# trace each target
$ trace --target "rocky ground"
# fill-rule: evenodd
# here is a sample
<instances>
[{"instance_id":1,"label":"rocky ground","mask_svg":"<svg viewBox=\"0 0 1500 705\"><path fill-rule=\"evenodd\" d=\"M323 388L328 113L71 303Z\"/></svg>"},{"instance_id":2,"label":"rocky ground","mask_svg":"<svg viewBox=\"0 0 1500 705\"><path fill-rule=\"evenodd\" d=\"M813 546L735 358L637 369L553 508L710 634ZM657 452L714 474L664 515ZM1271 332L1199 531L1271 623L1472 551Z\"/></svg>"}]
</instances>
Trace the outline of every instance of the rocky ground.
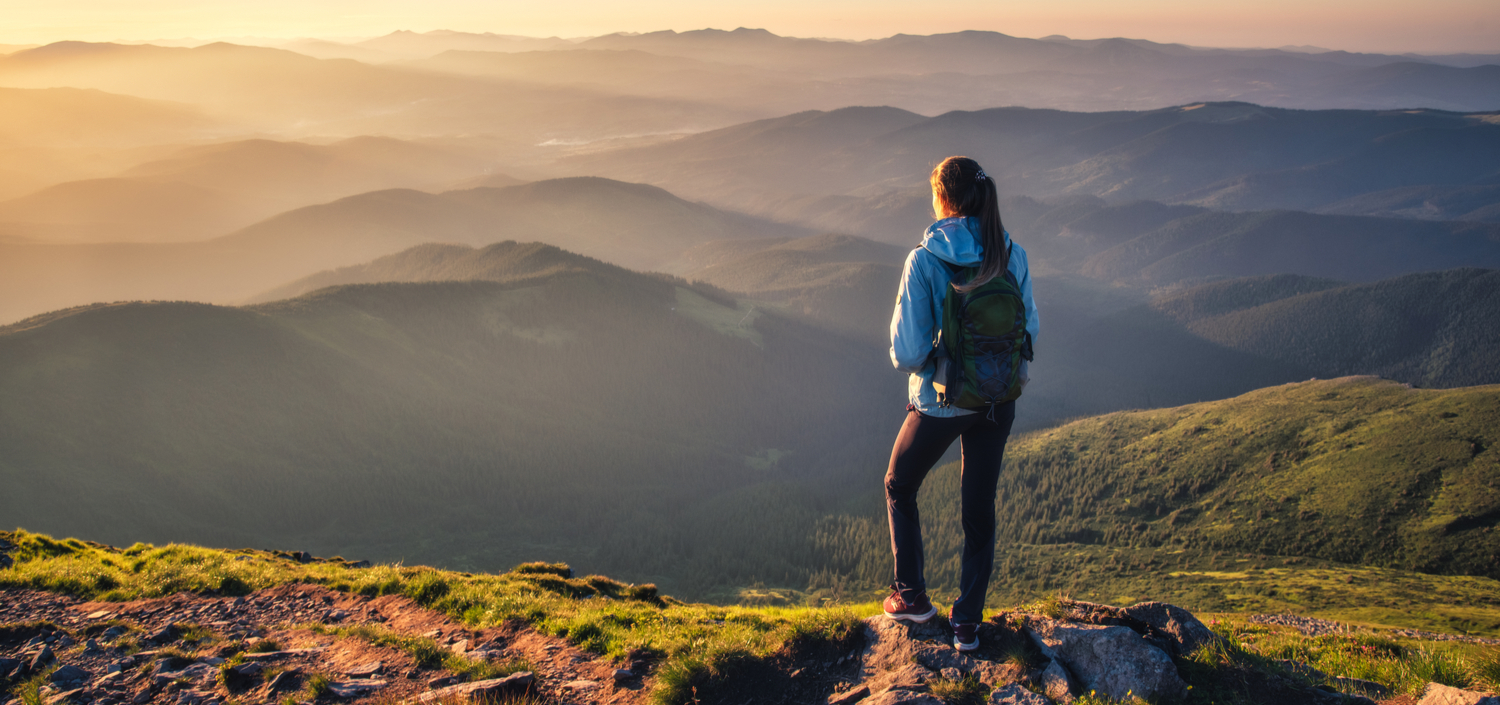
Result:
<instances>
[{"instance_id":1,"label":"rocky ground","mask_svg":"<svg viewBox=\"0 0 1500 705\"><path fill-rule=\"evenodd\" d=\"M529 693L553 703L634 703L644 701L644 683L653 667L649 661L620 664L578 650L564 641L518 625L475 631L397 595L371 598L335 592L317 586L291 584L235 598L185 595L123 603L93 603L55 594L23 590L0 590L0 681L6 688L52 669L41 692L46 702L214 705L234 700L243 703L317 702L392 702L473 694L473 684L426 653L383 644L381 634L424 638L469 660L517 671L508 678L486 679L484 694Z\"/></svg>"},{"instance_id":2,"label":"rocky ground","mask_svg":"<svg viewBox=\"0 0 1500 705\"><path fill-rule=\"evenodd\" d=\"M539 703L644 703L656 666L649 657L620 663L588 653L518 623L476 631L400 596L362 597L304 584L289 584L239 597L181 595L122 603L98 603L30 590L0 590L0 694L24 683L39 683L42 703L225 705L229 703L333 703L460 702L476 696L525 695ZM850 643L808 645L767 660L742 664L715 687L695 694L704 703L828 703L832 705L939 705L969 682L991 687L990 705L1049 705L1091 691L1121 699L1128 693L1162 701L1185 693L1187 687L1177 668L1186 654L1218 638L1187 611L1157 602L1122 609L1067 600L1052 616L1003 613L981 626L981 649L963 654L951 647L951 630L941 616L921 626L874 616ZM1392 705L1500 704L1452 689L1387 699L1375 683L1323 677L1323 688L1309 687L1309 673L1288 661L1285 674L1236 674L1259 701L1295 705L1330 705L1341 702Z\"/></svg>"}]
</instances>

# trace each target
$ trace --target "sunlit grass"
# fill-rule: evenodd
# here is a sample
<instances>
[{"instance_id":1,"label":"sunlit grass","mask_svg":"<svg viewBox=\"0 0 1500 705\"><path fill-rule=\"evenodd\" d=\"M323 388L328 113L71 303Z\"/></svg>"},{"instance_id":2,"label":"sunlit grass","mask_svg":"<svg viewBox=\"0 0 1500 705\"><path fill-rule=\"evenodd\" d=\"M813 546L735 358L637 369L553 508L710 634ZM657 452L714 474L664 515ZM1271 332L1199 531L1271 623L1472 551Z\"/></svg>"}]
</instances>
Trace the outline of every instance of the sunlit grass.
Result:
<instances>
[{"instance_id":1,"label":"sunlit grass","mask_svg":"<svg viewBox=\"0 0 1500 705\"><path fill-rule=\"evenodd\" d=\"M479 629L517 620L528 623L541 632L563 638L582 649L614 659L645 656L660 659L653 698L660 703L686 703L693 691L732 671L735 663L768 656L803 640L847 640L855 633L861 615L873 609L753 608L687 604L658 595L653 585L631 585L600 576L569 577L566 565L528 564L503 574L462 574L421 567L381 565L355 570L336 563L299 563L256 551L222 551L183 545L159 547L138 545L122 550L77 541L60 541L27 532L16 532L14 542L22 546L16 565L0 574L0 586L55 591L106 602L166 596L180 592L237 595L286 583L306 583L366 596L399 594ZM490 677L530 665L525 663L487 664L454 656L429 639L404 637L375 627L324 628L324 630L402 648L427 666L441 665L472 677ZM253 648L268 649L277 645L262 641Z\"/></svg>"}]
</instances>

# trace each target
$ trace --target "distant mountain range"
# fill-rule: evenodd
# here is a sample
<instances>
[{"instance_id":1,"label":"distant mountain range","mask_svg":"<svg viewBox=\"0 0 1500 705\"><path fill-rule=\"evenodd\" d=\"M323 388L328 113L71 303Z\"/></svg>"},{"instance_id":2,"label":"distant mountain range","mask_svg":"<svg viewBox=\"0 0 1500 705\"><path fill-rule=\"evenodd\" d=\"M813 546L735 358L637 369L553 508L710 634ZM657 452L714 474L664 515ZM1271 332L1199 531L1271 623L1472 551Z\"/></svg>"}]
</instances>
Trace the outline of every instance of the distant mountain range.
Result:
<instances>
[{"instance_id":1,"label":"distant mountain range","mask_svg":"<svg viewBox=\"0 0 1500 705\"><path fill-rule=\"evenodd\" d=\"M488 165L476 155L387 138L359 137L324 145L258 140L233 141L180 149L164 158L141 163L113 177L61 183L23 197L0 202L0 234L36 242L163 242L207 239L233 231L280 212L356 194L388 188L434 188L481 173Z\"/></svg>"},{"instance_id":2,"label":"distant mountain range","mask_svg":"<svg viewBox=\"0 0 1500 705\"><path fill-rule=\"evenodd\" d=\"M541 181L502 188L481 188L433 194L412 190L375 191L289 211L221 237L199 242L53 245L28 243L0 243L0 320L12 320L58 308L102 301L153 299L234 302L325 269L356 264L422 243L439 242L484 245L505 240L540 240L631 268L669 270L682 251L705 241L724 238L791 237L807 235L808 231L685 201L656 187L584 177Z\"/></svg>"},{"instance_id":3,"label":"distant mountain range","mask_svg":"<svg viewBox=\"0 0 1500 705\"><path fill-rule=\"evenodd\" d=\"M964 154L976 158L997 177L1003 193L1041 197L1090 194L1116 201L1142 199L1240 209L1339 207L1353 197L1417 185L1458 193L1500 180L1500 126L1491 115L1430 111L1295 111L1237 103L1202 103L1150 111L1082 113L1016 108L947 113L931 118L892 108L849 108L827 112L805 112L694 135L656 145L593 152L564 161L572 170L658 184L685 196L749 210L785 208L786 199L826 196L871 196L924 184L937 155Z\"/></svg>"}]
</instances>

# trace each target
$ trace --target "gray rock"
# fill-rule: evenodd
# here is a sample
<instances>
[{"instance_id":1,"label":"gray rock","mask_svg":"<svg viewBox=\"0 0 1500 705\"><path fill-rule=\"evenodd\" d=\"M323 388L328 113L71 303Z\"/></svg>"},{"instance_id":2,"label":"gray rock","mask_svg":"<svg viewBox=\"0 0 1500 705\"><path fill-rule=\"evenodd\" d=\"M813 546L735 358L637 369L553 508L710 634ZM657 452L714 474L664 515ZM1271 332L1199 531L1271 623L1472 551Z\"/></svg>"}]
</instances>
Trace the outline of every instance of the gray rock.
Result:
<instances>
[{"instance_id":1,"label":"gray rock","mask_svg":"<svg viewBox=\"0 0 1500 705\"><path fill-rule=\"evenodd\" d=\"M56 659L50 647L44 646L41 651L34 656L29 665L30 672L36 673Z\"/></svg>"},{"instance_id":2,"label":"gray rock","mask_svg":"<svg viewBox=\"0 0 1500 705\"><path fill-rule=\"evenodd\" d=\"M1464 690L1436 683L1429 683L1423 693L1418 705L1500 705L1500 699L1493 694Z\"/></svg>"},{"instance_id":3,"label":"gray rock","mask_svg":"<svg viewBox=\"0 0 1500 705\"><path fill-rule=\"evenodd\" d=\"M84 669L70 665L64 665L53 672L48 678L49 682L57 684L68 683L80 683L92 679L92 674Z\"/></svg>"},{"instance_id":4,"label":"gray rock","mask_svg":"<svg viewBox=\"0 0 1500 705\"><path fill-rule=\"evenodd\" d=\"M860 701L862 705L896 705L900 704L917 705L946 705L944 701L929 694L903 690L890 690L875 695L865 700Z\"/></svg>"},{"instance_id":5,"label":"gray rock","mask_svg":"<svg viewBox=\"0 0 1500 705\"><path fill-rule=\"evenodd\" d=\"M23 663L20 659L10 658L0 658L0 679L6 679L11 677L13 673L21 668Z\"/></svg>"},{"instance_id":6,"label":"gray rock","mask_svg":"<svg viewBox=\"0 0 1500 705\"><path fill-rule=\"evenodd\" d=\"M1171 639L1177 655L1186 656L1204 646L1219 642L1219 637L1186 610L1166 603L1158 602L1144 602L1122 610L1127 616L1145 623Z\"/></svg>"},{"instance_id":7,"label":"gray rock","mask_svg":"<svg viewBox=\"0 0 1500 705\"><path fill-rule=\"evenodd\" d=\"M963 679L965 675L962 671L955 667L947 667L940 670L942 677L950 681L958 681Z\"/></svg>"},{"instance_id":8,"label":"gray rock","mask_svg":"<svg viewBox=\"0 0 1500 705\"><path fill-rule=\"evenodd\" d=\"M386 681L362 679L356 680L334 682L329 684L329 693L340 699L351 699L388 686Z\"/></svg>"},{"instance_id":9,"label":"gray rock","mask_svg":"<svg viewBox=\"0 0 1500 705\"><path fill-rule=\"evenodd\" d=\"M368 678L380 672L383 666L382 662L378 661L374 661L355 666L345 670L344 674L349 677L354 678Z\"/></svg>"},{"instance_id":10,"label":"gray rock","mask_svg":"<svg viewBox=\"0 0 1500 705\"><path fill-rule=\"evenodd\" d=\"M1028 690L1015 682L992 690L986 705L1050 705L1048 698Z\"/></svg>"},{"instance_id":11,"label":"gray rock","mask_svg":"<svg viewBox=\"0 0 1500 705\"><path fill-rule=\"evenodd\" d=\"M497 698L503 695L525 693L535 681L534 673L522 671L503 678L478 681L454 685L422 694L417 698L417 702L449 701L463 701L490 698Z\"/></svg>"},{"instance_id":12,"label":"gray rock","mask_svg":"<svg viewBox=\"0 0 1500 705\"><path fill-rule=\"evenodd\" d=\"M830 696L827 701L828 705L850 705L866 698L870 695L870 690L868 686L862 685L858 687L842 693L836 693Z\"/></svg>"},{"instance_id":13,"label":"gray rock","mask_svg":"<svg viewBox=\"0 0 1500 705\"><path fill-rule=\"evenodd\" d=\"M236 674L246 677L253 677L258 675L265 670L264 664L252 661L238 666L233 669Z\"/></svg>"},{"instance_id":14,"label":"gray rock","mask_svg":"<svg viewBox=\"0 0 1500 705\"><path fill-rule=\"evenodd\" d=\"M1044 652L1065 664L1084 690L1090 690L1115 699L1126 699L1130 694L1149 700L1166 697L1177 697L1186 692L1186 685L1181 679L1170 657L1128 627L1064 623L1044 619L1028 626L1028 633Z\"/></svg>"},{"instance_id":15,"label":"gray rock","mask_svg":"<svg viewBox=\"0 0 1500 705\"><path fill-rule=\"evenodd\" d=\"M167 643L177 640L179 634L174 624L168 624L147 637L148 640L160 643Z\"/></svg>"},{"instance_id":16,"label":"gray rock","mask_svg":"<svg viewBox=\"0 0 1500 705\"><path fill-rule=\"evenodd\" d=\"M626 669L616 669L613 673L613 678L617 683L629 680L635 676L634 670Z\"/></svg>"},{"instance_id":17,"label":"gray rock","mask_svg":"<svg viewBox=\"0 0 1500 705\"><path fill-rule=\"evenodd\" d=\"M1026 674L1026 668L1008 663L999 663L976 659L974 664L968 675L975 677L978 681L993 688L1022 680Z\"/></svg>"},{"instance_id":18,"label":"gray rock","mask_svg":"<svg viewBox=\"0 0 1500 705\"><path fill-rule=\"evenodd\" d=\"M1074 700L1073 693L1076 689L1068 672L1056 659L1049 661L1047 666L1038 677L1038 682L1046 696L1055 702L1068 703Z\"/></svg>"}]
</instances>

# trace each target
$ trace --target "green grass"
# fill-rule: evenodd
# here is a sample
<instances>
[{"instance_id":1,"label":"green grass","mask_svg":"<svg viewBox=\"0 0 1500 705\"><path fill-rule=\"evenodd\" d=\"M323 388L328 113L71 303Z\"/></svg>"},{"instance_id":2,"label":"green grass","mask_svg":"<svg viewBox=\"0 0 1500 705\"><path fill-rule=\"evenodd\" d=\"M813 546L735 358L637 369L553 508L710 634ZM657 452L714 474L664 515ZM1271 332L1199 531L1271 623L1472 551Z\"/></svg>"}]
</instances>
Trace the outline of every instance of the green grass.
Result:
<instances>
[{"instance_id":1,"label":"green grass","mask_svg":"<svg viewBox=\"0 0 1500 705\"><path fill-rule=\"evenodd\" d=\"M946 678L937 678L928 682L928 692L952 705L983 705L990 692L990 688L970 674L958 680L950 680Z\"/></svg>"},{"instance_id":2,"label":"green grass","mask_svg":"<svg viewBox=\"0 0 1500 705\"><path fill-rule=\"evenodd\" d=\"M517 619L599 655L620 659L651 653L661 659L655 700L661 703L687 703L694 688L702 688L734 671L735 664L766 657L800 643L848 640L857 628L859 615L849 609L771 608L756 609L683 603L659 596L653 586L627 584L600 576L566 578L567 566L529 563L512 572L488 575L447 572L424 567L382 565L354 570L335 563L295 563L261 553L229 552L182 545L155 547L139 545L123 550L69 543L70 551L29 558L0 573L0 586L57 591L89 599L116 601L169 595L177 592L220 593L227 583L237 592L300 582L368 596L400 594L480 629ZM429 667L437 663L473 678L529 667L526 663L488 664L458 658L429 639L404 637L376 627L328 628L328 630L402 648ZM19 530L16 537L38 544L53 540ZM270 648L267 641L253 648Z\"/></svg>"}]
</instances>

